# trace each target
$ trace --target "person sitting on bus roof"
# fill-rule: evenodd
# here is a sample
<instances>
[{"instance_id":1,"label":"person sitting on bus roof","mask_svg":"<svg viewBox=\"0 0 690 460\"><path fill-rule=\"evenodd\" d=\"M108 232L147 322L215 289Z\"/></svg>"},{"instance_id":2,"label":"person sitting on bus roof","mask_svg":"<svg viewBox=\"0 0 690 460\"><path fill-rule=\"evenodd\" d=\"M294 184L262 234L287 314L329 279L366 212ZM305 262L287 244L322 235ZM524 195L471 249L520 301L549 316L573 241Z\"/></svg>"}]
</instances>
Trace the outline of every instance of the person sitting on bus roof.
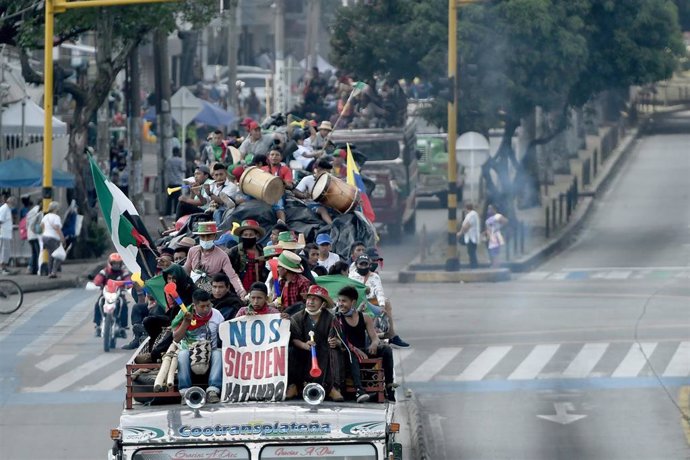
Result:
<instances>
[{"instance_id":1,"label":"person sitting on bus roof","mask_svg":"<svg viewBox=\"0 0 690 460\"><path fill-rule=\"evenodd\" d=\"M339 402L344 400L339 388L340 384L339 372L340 370L339 353L336 349L338 341L335 336L334 325L335 317L329 310L334 304L325 288L317 285L311 285L308 291L305 309L294 314L291 319L291 341L292 347L289 354L288 379L289 384L286 393L286 399L291 399L298 395L299 388L310 382L319 383L328 393L330 399ZM316 348L316 357L321 374L317 377L312 377L310 373L312 369L311 350L312 346ZM314 333L313 341L310 337L310 332Z\"/></svg>"},{"instance_id":2,"label":"person sitting on bus roof","mask_svg":"<svg viewBox=\"0 0 690 460\"><path fill-rule=\"evenodd\" d=\"M183 399L187 389L192 387L191 372L206 373L192 368L190 354L190 347L195 343L201 340L208 340L211 346L210 365L210 371L208 385L206 392L206 400L210 403L216 403L220 401L220 391L222 383L222 355L218 333L219 324L224 321L223 315L211 305L211 295L203 289L196 289L192 294L193 303L186 313L180 310L172 322L171 327L173 331L173 340L179 344L178 361L178 388Z\"/></svg>"},{"instance_id":3,"label":"person sitting on bus roof","mask_svg":"<svg viewBox=\"0 0 690 460\"><path fill-rule=\"evenodd\" d=\"M293 191L293 194L298 198L305 200L305 203L309 209L320 217L325 223L331 225L333 221L327 209L323 206L312 199L314 186L315 186L317 177L322 173L328 173L332 168L331 164L326 158L321 158L314 163L313 173L302 178Z\"/></svg>"}]
</instances>

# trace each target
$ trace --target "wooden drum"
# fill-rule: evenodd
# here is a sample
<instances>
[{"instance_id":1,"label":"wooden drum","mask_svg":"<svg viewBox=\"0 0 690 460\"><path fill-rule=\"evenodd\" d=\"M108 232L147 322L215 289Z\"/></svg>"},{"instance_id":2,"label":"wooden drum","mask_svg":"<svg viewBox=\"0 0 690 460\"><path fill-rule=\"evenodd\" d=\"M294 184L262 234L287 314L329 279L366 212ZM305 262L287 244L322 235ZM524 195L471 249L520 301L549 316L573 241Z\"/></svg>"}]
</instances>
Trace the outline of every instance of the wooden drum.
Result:
<instances>
[{"instance_id":1,"label":"wooden drum","mask_svg":"<svg viewBox=\"0 0 690 460\"><path fill-rule=\"evenodd\" d=\"M359 191L355 187L348 184L339 178L328 173L321 173L317 178L312 191L312 196L313 200L334 209L343 214L351 211L357 206L359 199Z\"/></svg>"},{"instance_id":2,"label":"wooden drum","mask_svg":"<svg viewBox=\"0 0 690 460\"><path fill-rule=\"evenodd\" d=\"M262 170L255 165L246 169L240 178L239 185L242 192L255 198L272 205L278 202L284 194L284 186L283 182L280 178Z\"/></svg>"}]
</instances>

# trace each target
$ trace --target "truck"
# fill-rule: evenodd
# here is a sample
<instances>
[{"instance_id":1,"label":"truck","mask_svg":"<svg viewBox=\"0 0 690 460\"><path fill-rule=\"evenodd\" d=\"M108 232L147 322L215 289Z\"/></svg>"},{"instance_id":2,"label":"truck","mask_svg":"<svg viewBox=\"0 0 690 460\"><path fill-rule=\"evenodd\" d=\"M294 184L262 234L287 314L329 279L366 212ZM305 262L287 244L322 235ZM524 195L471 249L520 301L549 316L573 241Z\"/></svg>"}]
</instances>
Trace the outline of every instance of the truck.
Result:
<instances>
[{"instance_id":1,"label":"truck","mask_svg":"<svg viewBox=\"0 0 690 460\"><path fill-rule=\"evenodd\" d=\"M324 401L325 391L317 382L306 385L303 394L304 400L231 402L225 398L218 403L206 404L204 390L198 386L188 389L182 398L174 385L154 391L153 380L161 369L162 363L138 363L135 358L148 346L144 342L126 365L126 393L124 407L117 426L110 433L113 444L107 453L108 460L170 460L195 459L218 460L224 459L261 460L316 458L338 460L403 460L403 436L409 436L410 431L397 409L405 407L405 401L394 403L384 402L382 369L379 360L372 360L372 366L368 372L362 367L363 384L373 395L372 402L365 403Z\"/></svg>"},{"instance_id":2,"label":"truck","mask_svg":"<svg viewBox=\"0 0 690 460\"><path fill-rule=\"evenodd\" d=\"M345 129L334 131L331 139L336 145L352 144L368 158L362 169L361 173L373 180L376 185L370 198L376 217L374 224L379 228L384 228L391 241L399 241L403 233L414 234L416 229L416 202L418 182L418 160L420 153L417 149L415 123L408 123L403 127L360 129Z\"/></svg>"}]
</instances>

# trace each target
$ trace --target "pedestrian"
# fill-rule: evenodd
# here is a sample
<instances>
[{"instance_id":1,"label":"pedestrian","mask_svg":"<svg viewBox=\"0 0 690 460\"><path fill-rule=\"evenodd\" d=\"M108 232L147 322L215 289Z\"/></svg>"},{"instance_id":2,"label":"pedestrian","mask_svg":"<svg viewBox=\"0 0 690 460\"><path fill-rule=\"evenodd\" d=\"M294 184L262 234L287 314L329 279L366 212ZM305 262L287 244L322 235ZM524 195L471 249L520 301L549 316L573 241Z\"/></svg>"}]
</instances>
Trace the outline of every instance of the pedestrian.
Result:
<instances>
[{"instance_id":1,"label":"pedestrian","mask_svg":"<svg viewBox=\"0 0 690 460\"><path fill-rule=\"evenodd\" d=\"M44 215L38 203L30 208L26 216L27 239L31 248L31 258L26 273L34 275L38 274L38 261L40 250L40 241L41 221Z\"/></svg>"},{"instance_id":2,"label":"pedestrian","mask_svg":"<svg viewBox=\"0 0 690 460\"><path fill-rule=\"evenodd\" d=\"M466 246L469 260L469 265L471 269L479 268L476 254L477 250L477 245L480 239L480 222L479 215L474 208L473 204L468 202L465 206L466 213L462 223L460 231L457 232L457 237L462 244Z\"/></svg>"},{"instance_id":3,"label":"pedestrian","mask_svg":"<svg viewBox=\"0 0 690 460\"><path fill-rule=\"evenodd\" d=\"M172 156L165 161L165 178L169 188L176 188L182 186L184 181L186 165L182 159L180 149L178 148L173 148ZM177 210L177 204L182 191L179 190L168 195L166 206L166 215L175 215Z\"/></svg>"},{"instance_id":4,"label":"pedestrian","mask_svg":"<svg viewBox=\"0 0 690 460\"><path fill-rule=\"evenodd\" d=\"M500 265L500 253L502 248L505 244L505 240L501 232L502 227L508 223L508 219L497 211L493 205L489 205L487 209L487 215L488 217L485 222L488 249L492 267L497 269Z\"/></svg>"},{"instance_id":5,"label":"pedestrian","mask_svg":"<svg viewBox=\"0 0 690 460\"><path fill-rule=\"evenodd\" d=\"M58 214L60 204L54 201L49 204L48 209L41 222L43 247L48 251L49 258L48 260L49 278L57 278L57 273L60 269L61 261L60 259L53 257L53 252L62 245L64 246L66 242L62 229L62 220Z\"/></svg>"},{"instance_id":6,"label":"pedestrian","mask_svg":"<svg viewBox=\"0 0 690 460\"><path fill-rule=\"evenodd\" d=\"M7 269L11 255L11 248L13 224L12 213L16 206L16 198L12 196L9 196L0 208L0 275L9 275L10 273Z\"/></svg>"}]
</instances>

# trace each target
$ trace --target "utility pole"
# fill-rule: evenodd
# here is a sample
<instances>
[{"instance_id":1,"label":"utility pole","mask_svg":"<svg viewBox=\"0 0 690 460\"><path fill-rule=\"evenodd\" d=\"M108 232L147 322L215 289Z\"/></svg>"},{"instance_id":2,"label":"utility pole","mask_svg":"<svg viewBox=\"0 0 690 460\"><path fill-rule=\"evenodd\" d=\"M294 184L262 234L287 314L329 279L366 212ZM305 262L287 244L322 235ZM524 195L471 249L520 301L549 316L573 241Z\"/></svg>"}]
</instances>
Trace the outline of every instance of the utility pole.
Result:
<instances>
[{"instance_id":1,"label":"utility pole","mask_svg":"<svg viewBox=\"0 0 690 460\"><path fill-rule=\"evenodd\" d=\"M108 97L97 110L97 144L96 152L97 160L101 165L105 163L110 164L110 116L108 102ZM99 15L96 42L96 58L97 68L99 68L111 59L112 53L112 16L107 14L103 10ZM108 167L106 174L111 171Z\"/></svg>"},{"instance_id":2,"label":"utility pole","mask_svg":"<svg viewBox=\"0 0 690 460\"><path fill-rule=\"evenodd\" d=\"M137 46L131 50L129 57L129 93L128 97L129 105L129 114L128 112L130 148L132 153L132 175L130 179L131 195L133 203L142 216L145 212L143 190L143 171L142 138L141 97L139 47Z\"/></svg>"},{"instance_id":3,"label":"utility pole","mask_svg":"<svg viewBox=\"0 0 690 460\"><path fill-rule=\"evenodd\" d=\"M157 113L158 134L159 144L159 152L157 166L158 175L157 190L157 208L161 213L165 211L165 205L167 198L165 192L166 184L164 174L165 160L171 156L172 152L172 121L170 104L171 94L167 36L165 32L158 30L154 31L155 67L155 74L157 101L156 107Z\"/></svg>"},{"instance_id":4,"label":"utility pole","mask_svg":"<svg viewBox=\"0 0 690 460\"><path fill-rule=\"evenodd\" d=\"M285 61L284 50L285 34L284 30L285 14L284 0L275 0L275 18L274 35L275 61L273 79L273 98L275 111L283 112L287 111L285 95L286 94L284 73L285 75Z\"/></svg>"},{"instance_id":5,"label":"utility pole","mask_svg":"<svg viewBox=\"0 0 690 460\"><path fill-rule=\"evenodd\" d=\"M458 254L456 231L457 233L457 167L456 150L457 128L457 67L457 0L448 0L448 78L452 93L452 101L449 101L447 108L447 117L448 125L447 134L448 156L448 197L447 204L448 208L447 241L446 271L458 271L460 266Z\"/></svg>"},{"instance_id":6,"label":"utility pole","mask_svg":"<svg viewBox=\"0 0 690 460\"><path fill-rule=\"evenodd\" d=\"M319 29L319 24L321 13L321 0L308 0L306 43L306 69L308 70L317 65Z\"/></svg>"},{"instance_id":7,"label":"utility pole","mask_svg":"<svg viewBox=\"0 0 690 460\"><path fill-rule=\"evenodd\" d=\"M227 77L227 84L228 88L227 99L227 108L238 109L238 104L236 87L235 83L237 79L237 66L238 44L239 37L237 15L238 17L238 6L239 0L223 0L224 15L224 19L227 29L227 41L226 45L228 70Z\"/></svg>"}]
</instances>

